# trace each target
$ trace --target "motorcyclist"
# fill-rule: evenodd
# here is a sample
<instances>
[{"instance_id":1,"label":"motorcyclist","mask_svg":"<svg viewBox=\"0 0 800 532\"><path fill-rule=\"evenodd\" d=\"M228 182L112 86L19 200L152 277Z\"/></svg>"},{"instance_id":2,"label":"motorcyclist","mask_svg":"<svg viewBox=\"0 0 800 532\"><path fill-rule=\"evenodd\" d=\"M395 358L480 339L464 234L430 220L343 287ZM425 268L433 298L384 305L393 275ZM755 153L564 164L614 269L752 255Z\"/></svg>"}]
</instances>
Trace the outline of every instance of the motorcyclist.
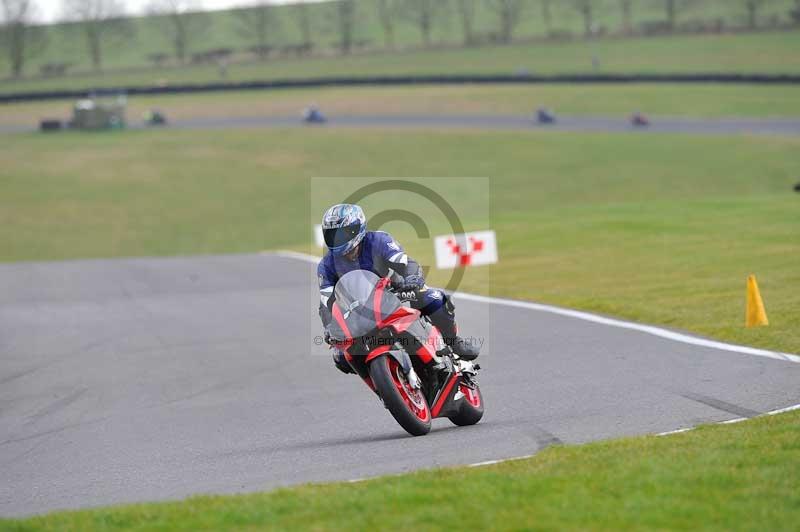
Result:
<instances>
[{"instance_id":1,"label":"motorcyclist","mask_svg":"<svg viewBox=\"0 0 800 532\"><path fill-rule=\"evenodd\" d=\"M475 344L458 336L452 299L441 290L427 288L422 270L418 263L409 257L391 235L382 231L367 231L366 215L358 205L340 204L330 207L325 213L322 220L323 238L329 250L318 264L319 287L321 300L319 314L326 331L325 339L329 341L328 326L331 322L335 285L339 278L350 271L362 269L371 271L382 278L394 272L394 285L402 291L418 290L426 288L412 305L430 318L432 323L439 329L445 341L459 357L469 361L477 358L479 351ZM354 373L341 351L336 348L333 358L337 368L346 373Z\"/></svg>"}]
</instances>

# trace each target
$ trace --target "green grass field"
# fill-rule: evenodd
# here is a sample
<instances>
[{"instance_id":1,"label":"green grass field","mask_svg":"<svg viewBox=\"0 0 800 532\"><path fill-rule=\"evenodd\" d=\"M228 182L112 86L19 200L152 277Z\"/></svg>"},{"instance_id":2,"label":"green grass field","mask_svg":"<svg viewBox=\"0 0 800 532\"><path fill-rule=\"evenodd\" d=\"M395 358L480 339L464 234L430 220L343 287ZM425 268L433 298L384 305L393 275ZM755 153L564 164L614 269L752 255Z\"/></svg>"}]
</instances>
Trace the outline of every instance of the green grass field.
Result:
<instances>
[{"instance_id":1,"label":"green grass field","mask_svg":"<svg viewBox=\"0 0 800 532\"><path fill-rule=\"evenodd\" d=\"M655 116L720 117L800 117L800 87L789 86L739 85L719 85L623 84L619 85L546 85L524 86L473 85L465 86L431 86L407 88L377 88L321 89L277 91L233 92L221 94L171 95L130 97L127 118L132 125L141 123L145 112L154 108L162 109L171 120L265 116L298 116L303 108L314 102L330 115L381 114L508 114L531 115L537 107L548 107L560 114L617 116L624 118L634 111L641 111ZM0 126L36 126L41 118L52 117L67 119L71 112L71 100L0 105Z\"/></svg>"},{"instance_id":2,"label":"green grass field","mask_svg":"<svg viewBox=\"0 0 800 532\"><path fill-rule=\"evenodd\" d=\"M651 530L655 529L760 530L795 530L800 519L800 413L794 412L726 426L707 426L691 432L664 437L640 437L578 446L552 447L529 459L485 467L441 469L360 482L302 486L265 493L238 496L194 497L185 501L59 513L17 521L0 521L0 528L10 531L53 530L311 530L419 529L424 530L484 529L499 530Z\"/></svg>"},{"instance_id":3,"label":"green grass field","mask_svg":"<svg viewBox=\"0 0 800 532\"><path fill-rule=\"evenodd\" d=\"M593 71L592 58L597 57L599 61L598 73L662 73L711 72L800 73L800 56L795 52L800 46L800 31L790 32L666 37L520 44L463 49L458 48L390 53L379 52L341 57L319 57L296 59L278 59L264 63L231 64L223 81L243 81L259 79L304 78L326 76L400 75L411 74L511 74L523 70L534 74L584 73ZM0 81L0 93L61 89L84 89L136 85L195 83L221 80L217 66L186 66L121 70L110 70L103 74L88 74L54 78L41 78Z\"/></svg>"},{"instance_id":4,"label":"green grass field","mask_svg":"<svg viewBox=\"0 0 800 532\"><path fill-rule=\"evenodd\" d=\"M111 69L129 68L147 65L147 54L162 52L171 53L171 45L157 20L152 17L133 18L134 31L131 38L110 39L105 55L105 67ZM40 65L53 62L70 62L80 71L91 67L84 38L79 27L73 24L60 24L49 27L47 43L43 52L32 57L28 74L35 73ZM227 46L241 51L254 43L231 10L209 13L208 21L189 43L190 53ZM678 10L677 26L689 24L713 25L720 21L728 28L745 26L747 13L743 1L715 0L696 0ZM309 10L314 43L321 52L335 47L339 39L334 5L310 3ZM454 3L439 0L432 32L432 41L435 46L460 44L463 39L459 16ZM364 42L368 48L382 48L384 44L383 32L378 21L374 0L358 0L354 40ZM294 7L279 6L273 9L269 40L275 47L302 42ZM583 31L583 21L579 13L567 2L553 1L551 11L552 19L551 30L580 37ZM548 29L539 2L530 2L519 18L514 37L524 40L545 35ZM619 32L622 26L622 13L616 0L594 0L594 21L597 29L610 33ZM403 12L395 15L395 45L402 49L420 46L421 38L418 29ZM788 24L794 0L771 0L761 9L759 25L768 27L773 19L780 24ZM638 30L642 24L663 21L666 17L662 2L635 2L632 17L633 26ZM478 1L474 24L476 36L485 38L489 33L498 31L498 16L482 2ZM0 70L6 71L5 56L0 56Z\"/></svg>"},{"instance_id":5,"label":"green grass field","mask_svg":"<svg viewBox=\"0 0 800 532\"><path fill-rule=\"evenodd\" d=\"M0 147L0 261L47 260L75 258L245 252L286 247L306 249L310 240L309 179L317 176L412 177L490 177L492 224L499 234L501 263L492 269L491 286L467 276L462 289L564 305L687 330L725 340L800 353L800 275L797 268L800 197L791 188L799 179L800 139L775 137L716 137L537 133L302 130L230 130L222 131L143 131L115 133L5 136ZM760 329L743 329L745 277L751 272L759 278L771 325ZM430 242L406 242L409 248L430 264ZM437 272L431 281L440 283L445 277Z\"/></svg>"}]
</instances>

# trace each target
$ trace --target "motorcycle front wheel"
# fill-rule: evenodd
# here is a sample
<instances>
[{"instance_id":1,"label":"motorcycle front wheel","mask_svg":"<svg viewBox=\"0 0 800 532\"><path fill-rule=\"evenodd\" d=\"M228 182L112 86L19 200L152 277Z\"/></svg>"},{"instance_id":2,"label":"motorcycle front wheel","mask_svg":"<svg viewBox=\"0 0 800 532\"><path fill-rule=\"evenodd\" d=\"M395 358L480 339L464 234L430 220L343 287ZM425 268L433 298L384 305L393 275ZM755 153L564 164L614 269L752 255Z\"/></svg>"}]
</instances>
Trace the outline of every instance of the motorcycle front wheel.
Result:
<instances>
[{"instance_id":1,"label":"motorcycle front wheel","mask_svg":"<svg viewBox=\"0 0 800 532\"><path fill-rule=\"evenodd\" d=\"M422 391L411 386L400 364L391 356L379 356L369 364L369 373L377 392L394 418L408 433L414 436L426 435L431 430L431 415L429 407Z\"/></svg>"}]
</instances>

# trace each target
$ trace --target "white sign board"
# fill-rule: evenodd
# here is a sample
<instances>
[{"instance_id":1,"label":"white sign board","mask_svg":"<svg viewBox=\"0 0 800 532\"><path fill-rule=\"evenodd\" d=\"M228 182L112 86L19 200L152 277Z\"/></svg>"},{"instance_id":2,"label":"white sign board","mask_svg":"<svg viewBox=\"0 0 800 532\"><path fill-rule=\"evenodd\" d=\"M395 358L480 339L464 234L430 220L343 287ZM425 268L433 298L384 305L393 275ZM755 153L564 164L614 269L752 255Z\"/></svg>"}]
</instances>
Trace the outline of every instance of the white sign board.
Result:
<instances>
[{"instance_id":1,"label":"white sign board","mask_svg":"<svg viewBox=\"0 0 800 532\"><path fill-rule=\"evenodd\" d=\"M435 251L437 268L442 269L490 264L495 264L498 260L495 231L485 231L471 232L458 235L445 235L435 237Z\"/></svg>"},{"instance_id":2,"label":"white sign board","mask_svg":"<svg viewBox=\"0 0 800 532\"><path fill-rule=\"evenodd\" d=\"M314 240L317 247L325 248L322 226L318 224L314 226Z\"/></svg>"}]
</instances>

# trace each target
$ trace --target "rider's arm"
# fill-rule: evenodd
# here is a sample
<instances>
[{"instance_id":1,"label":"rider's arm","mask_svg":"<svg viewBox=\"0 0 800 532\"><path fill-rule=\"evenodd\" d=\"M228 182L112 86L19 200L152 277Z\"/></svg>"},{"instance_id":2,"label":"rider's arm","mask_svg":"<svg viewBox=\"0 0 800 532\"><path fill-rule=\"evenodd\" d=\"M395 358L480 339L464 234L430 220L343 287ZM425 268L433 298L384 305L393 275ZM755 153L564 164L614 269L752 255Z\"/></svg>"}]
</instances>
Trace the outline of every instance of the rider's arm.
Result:
<instances>
[{"instance_id":1,"label":"rider's arm","mask_svg":"<svg viewBox=\"0 0 800 532\"><path fill-rule=\"evenodd\" d=\"M418 263L414 259L408 258L406 267L405 272L402 273L403 277L407 277L411 275L417 275L423 278L423 273L422 269Z\"/></svg>"},{"instance_id":2,"label":"rider's arm","mask_svg":"<svg viewBox=\"0 0 800 532\"><path fill-rule=\"evenodd\" d=\"M379 249L382 258L388 267L404 279L412 276L416 276L424 282L422 269L416 261L408 256L401 245L387 233L379 233L381 238Z\"/></svg>"}]
</instances>

